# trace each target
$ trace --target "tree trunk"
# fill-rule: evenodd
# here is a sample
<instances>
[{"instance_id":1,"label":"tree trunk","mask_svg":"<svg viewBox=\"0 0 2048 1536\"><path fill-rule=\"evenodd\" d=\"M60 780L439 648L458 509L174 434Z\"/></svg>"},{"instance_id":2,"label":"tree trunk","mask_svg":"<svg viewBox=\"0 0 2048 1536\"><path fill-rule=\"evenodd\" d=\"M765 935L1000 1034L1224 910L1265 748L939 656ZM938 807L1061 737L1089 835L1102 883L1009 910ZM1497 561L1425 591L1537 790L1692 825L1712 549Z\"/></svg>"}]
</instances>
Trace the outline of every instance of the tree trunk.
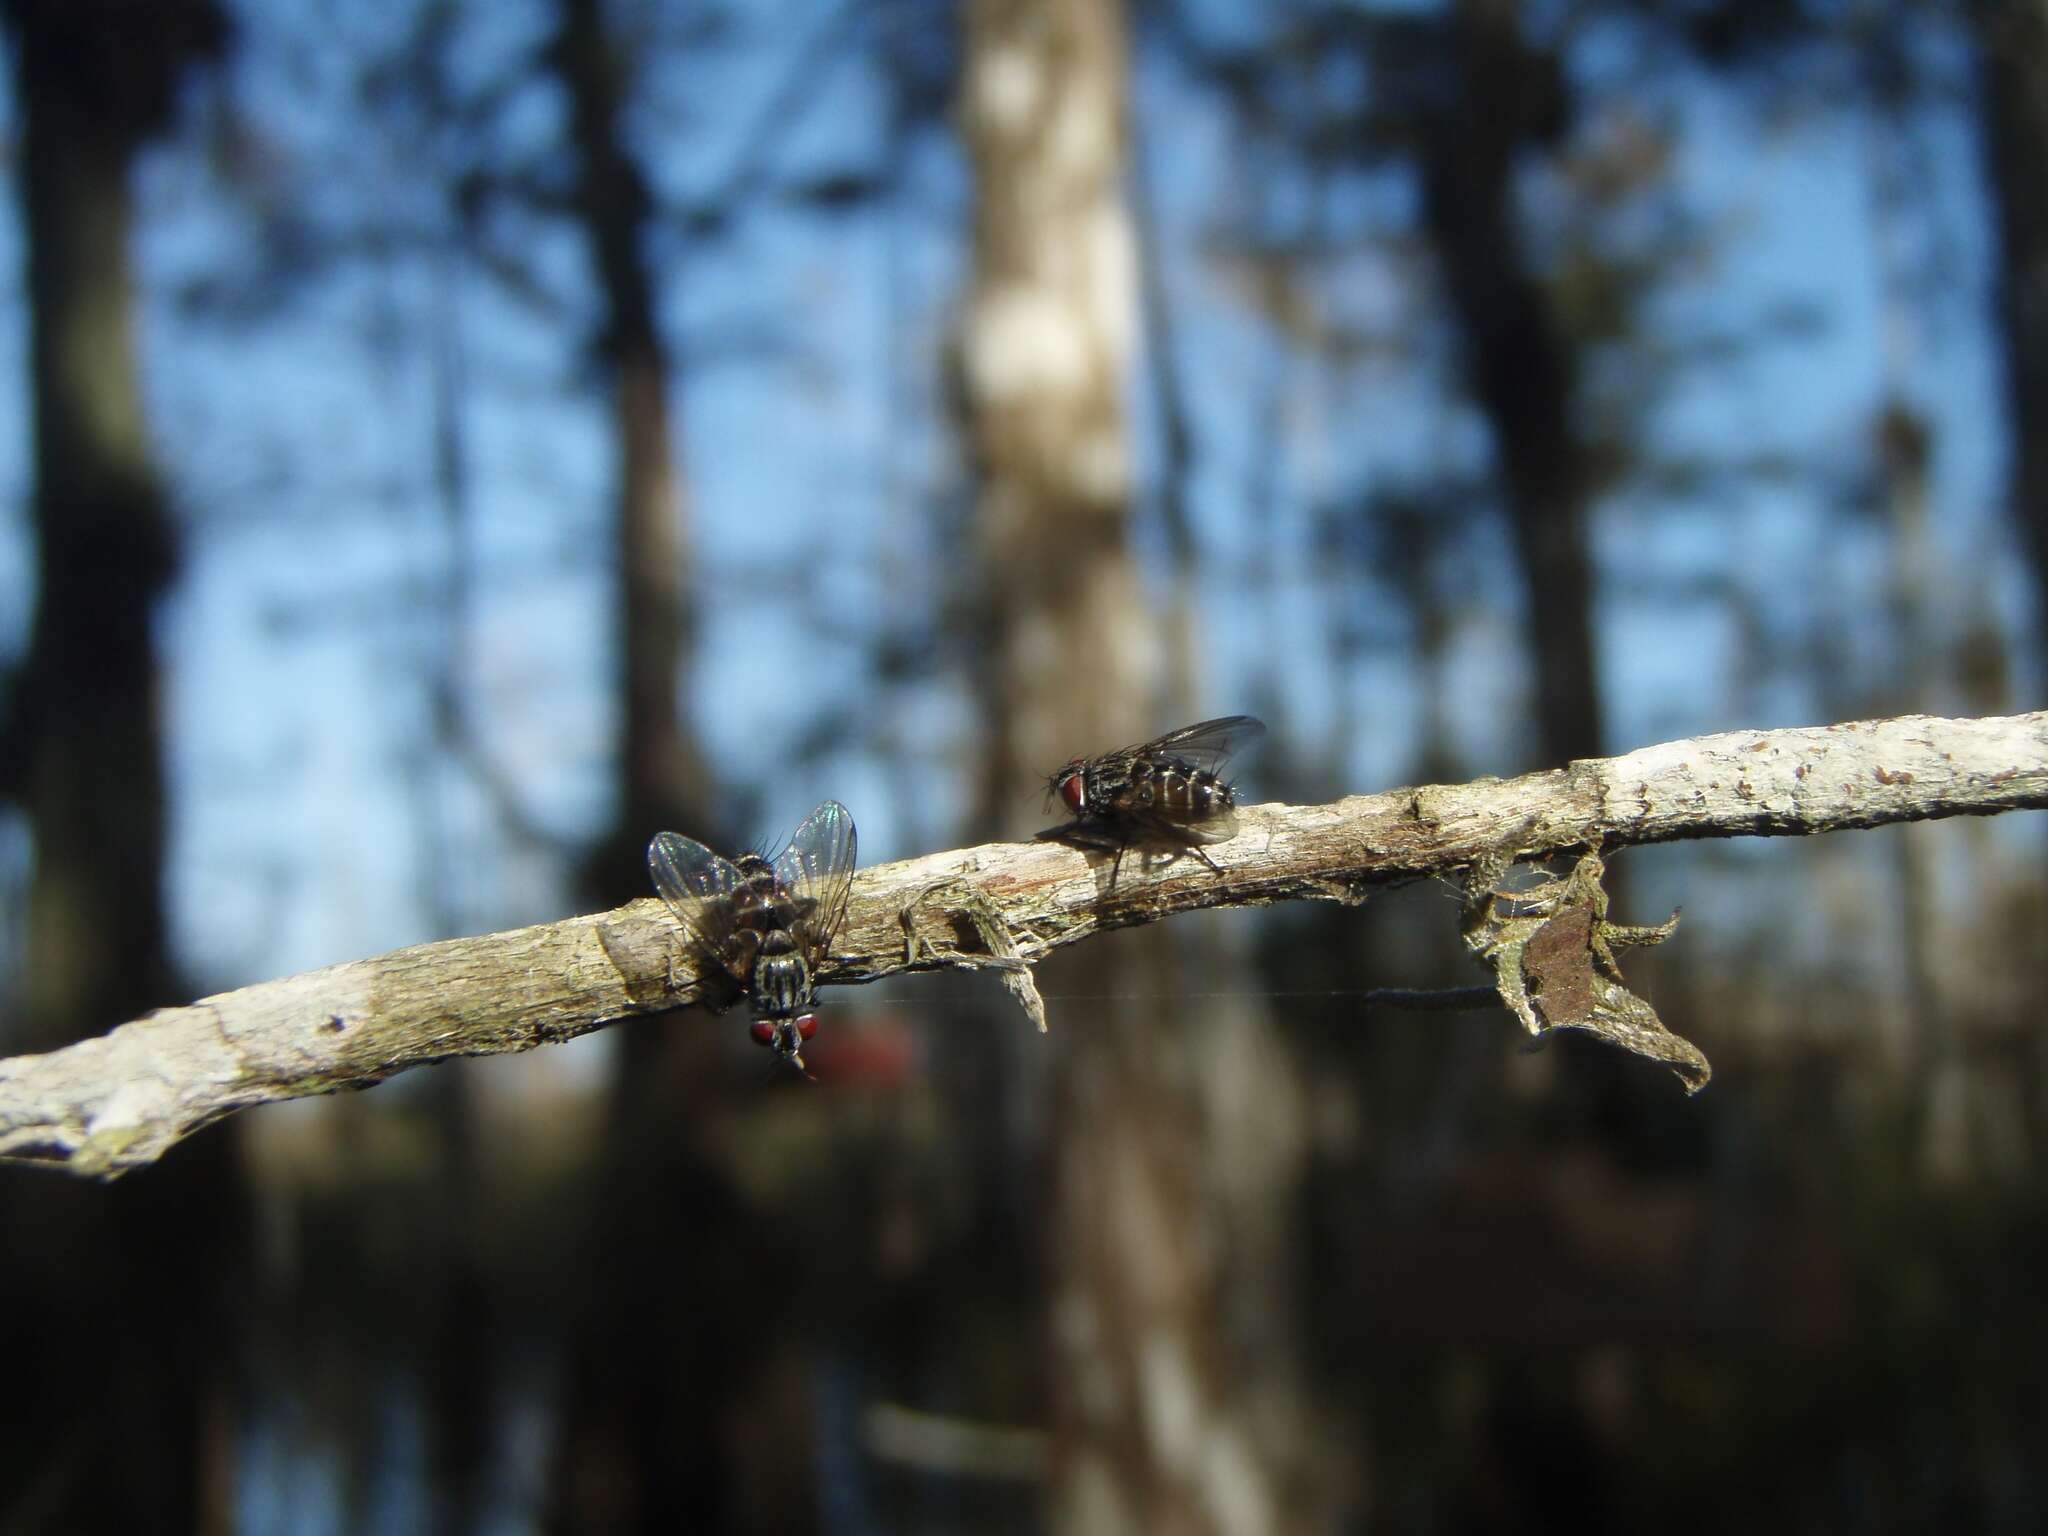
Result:
<instances>
[{"instance_id":1,"label":"tree trunk","mask_svg":"<svg viewBox=\"0 0 2048 1536\"><path fill-rule=\"evenodd\" d=\"M1515 204L1517 159L1529 146L1555 134L1563 88L1556 58L1531 49L1521 36L1520 7L1509 0L1457 0L1442 57L1445 89L1421 116L1424 210L1459 331L1468 382L1492 429L1496 467L1525 585L1529 652L1535 670L1538 760L1550 767L1601 755L1601 690L1593 637L1594 574L1585 526L1592 479L1573 413L1578 371L1574 349L1556 321L1546 289L1526 263Z\"/></svg>"},{"instance_id":2,"label":"tree trunk","mask_svg":"<svg viewBox=\"0 0 2048 1536\"><path fill-rule=\"evenodd\" d=\"M1140 310L1131 221L1125 198L1127 60L1122 8L1095 0L979 0L968 9L962 116L977 183L972 287L962 329L962 377L977 467L984 586L986 734L991 754L980 818L983 828L1017 827L1050 769L1075 752L1147 736L1160 671L1157 626L1147 610L1130 542L1133 448L1124 394ZM1262 1475L1231 1418L1208 1229L1200 1122L1180 1051L1112 1003L1077 1017L1052 1041L1050 1266L1051 1524L1072 1532L1262 1529L1268 1513ZM1144 934L1063 965L1053 986L1085 995L1170 989L1169 947Z\"/></svg>"},{"instance_id":3,"label":"tree trunk","mask_svg":"<svg viewBox=\"0 0 2048 1536\"><path fill-rule=\"evenodd\" d=\"M2032 563L2036 588L2037 638L2048 647L2048 602L2048 171L2048 0L2017 0L1976 8L1984 143L1999 232L1998 298L2001 323L1995 328L2004 348L2008 407L2012 506Z\"/></svg>"},{"instance_id":4,"label":"tree trunk","mask_svg":"<svg viewBox=\"0 0 2048 1536\"><path fill-rule=\"evenodd\" d=\"M627 841L643 846L650 831L684 816L701 816L708 798L704 767L683 727L679 701L684 661L692 653L695 628L683 499L674 454L674 424L668 392L672 360L658 323L655 283L644 254L655 212L647 178L622 135L624 52L607 33L601 0L562 0L555 61L570 101L571 131L578 164L575 204L591 246L605 316L596 349L612 380L617 469L614 546L618 572L617 661L622 678L621 821ZM619 880L637 889L641 883L636 860Z\"/></svg>"},{"instance_id":5,"label":"tree trunk","mask_svg":"<svg viewBox=\"0 0 2048 1536\"><path fill-rule=\"evenodd\" d=\"M165 794L158 670L150 626L176 565L176 541L142 415L131 262L133 157L164 124L176 84L189 62L220 47L225 25L210 4L165 5L145 15L126 5L16 3L5 8L12 32L30 323L29 390L34 414L32 515L38 543L37 605L10 731L18 748L7 777L26 810L34 847L21 1004L6 1046L41 1052L98 1032L176 996L164 907ZM229 1390L238 1347L227 1300L241 1252L232 1141L214 1133L152 1180L109 1190L9 1180L0 1209L0 1313L10 1320L9 1390L0 1411L0 1527L101 1532L225 1530L234 1420Z\"/></svg>"},{"instance_id":6,"label":"tree trunk","mask_svg":"<svg viewBox=\"0 0 2048 1536\"><path fill-rule=\"evenodd\" d=\"M586 1278L572 1337L549 1524L561 1530L668 1531L684 1510L705 1529L804 1529L815 1509L803 1458L785 1454L805 1432L801 1399L787 1405L762 1388L771 1341L751 1331L707 1329L706 1319L749 1316L770 1260L747 1251L751 1214L688 1129L713 1118L673 1101L675 1083L717 1094L716 1042L709 1030L647 1027L622 1036L603 1151L578 1268ZM600 901L647 894L644 848L654 830L677 826L713 842L708 774L686 730L680 697L697 627L669 382L675 364L658 322L657 281L645 256L656 213L646 173L624 136L629 67L622 41L610 34L601 0L561 0L551 58L569 103L569 129L578 166L574 205L590 248L604 318L594 348L612 383L617 479L613 543L618 579L616 658L621 723L617 820L590 855L585 886ZM733 1403L771 1399L746 1436L731 1433Z\"/></svg>"},{"instance_id":7,"label":"tree trunk","mask_svg":"<svg viewBox=\"0 0 2048 1536\"><path fill-rule=\"evenodd\" d=\"M1046 771L1084 744L1112 745L1138 731L1157 665L1128 536L1132 448L1122 393L1138 316L1131 224L1123 199L1124 48L1120 7L1081 0L983 0L968 10L964 127L977 178L973 284L962 337L964 383L980 487L990 764L979 821L986 827L1017 824L1019 804L1041 789Z\"/></svg>"},{"instance_id":8,"label":"tree trunk","mask_svg":"<svg viewBox=\"0 0 2048 1536\"><path fill-rule=\"evenodd\" d=\"M18 19L17 78L23 122L23 218L27 230L35 471L32 511L39 552L38 600L21 687L21 738L28 744L24 791L37 851L28 904L28 955L15 1049L47 1051L172 995L162 890L165 813L157 668L149 627L175 566L175 541L143 424L133 332L129 166L137 145L103 133L67 71L46 64L39 23Z\"/></svg>"}]
</instances>

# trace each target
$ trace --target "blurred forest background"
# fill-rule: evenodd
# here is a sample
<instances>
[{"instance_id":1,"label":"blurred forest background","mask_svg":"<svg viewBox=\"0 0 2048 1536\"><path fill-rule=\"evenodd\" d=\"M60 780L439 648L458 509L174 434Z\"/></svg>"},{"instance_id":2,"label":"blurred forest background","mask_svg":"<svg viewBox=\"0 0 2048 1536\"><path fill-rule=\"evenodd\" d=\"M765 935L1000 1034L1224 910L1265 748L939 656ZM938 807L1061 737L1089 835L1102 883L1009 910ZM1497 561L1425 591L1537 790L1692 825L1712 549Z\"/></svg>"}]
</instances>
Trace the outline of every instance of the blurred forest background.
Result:
<instances>
[{"instance_id":1,"label":"blurred forest background","mask_svg":"<svg viewBox=\"0 0 2048 1536\"><path fill-rule=\"evenodd\" d=\"M826 794L853 807L866 862L1042 827L1042 776L1067 756L1237 709L1272 723L1246 796L1299 799L1544 766L1696 732L2038 702L2048 561L2048 4L1997 0L867 0L3 0L7 198L0 242L0 1053L47 1050L163 1004L421 940L506 927L647 895L640 849L663 826L733 847L782 833ZM1038 1038L986 981L930 977L832 994L810 1085L772 1074L737 1022L691 1013L237 1118L110 1189L0 1169L0 1532L1036 1531L1884 1530L2048 1528L2048 1062L2038 818L1658 850L1619 861L1623 920L1686 919L1632 974L1719 1068L1707 1094L1592 1044L1524 1053L1506 1015L1361 1017L1364 987L1463 983L1451 893L1418 887L1351 909L1213 913L1084 945L1044 969L1053 1032Z\"/></svg>"}]
</instances>

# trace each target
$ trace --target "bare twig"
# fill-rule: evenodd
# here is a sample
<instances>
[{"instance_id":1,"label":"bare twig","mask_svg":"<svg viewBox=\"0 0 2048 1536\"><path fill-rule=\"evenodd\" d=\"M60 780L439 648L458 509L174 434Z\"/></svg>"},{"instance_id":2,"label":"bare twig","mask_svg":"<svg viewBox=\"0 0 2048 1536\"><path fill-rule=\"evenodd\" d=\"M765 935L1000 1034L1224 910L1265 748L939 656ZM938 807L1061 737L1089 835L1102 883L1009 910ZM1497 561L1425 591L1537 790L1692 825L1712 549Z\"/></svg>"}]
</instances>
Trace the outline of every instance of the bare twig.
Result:
<instances>
[{"instance_id":1,"label":"bare twig","mask_svg":"<svg viewBox=\"0 0 2048 1536\"><path fill-rule=\"evenodd\" d=\"M1242 807L1238 837L1209 847L1220 873L1186 860L1125 877L1111 893L1108 856L1045 842L993 844L862 870L826 982L854 983L975 960L958 947L991 932L1006 934L1014 954L992 957L1005 972L1095 933L1192 910L1307 899L1359 902L1369 891L1447 872L1572 851L1704 837L1797 835L2048 806L2048 712L1992 719L1913 718L1688 739L1516 779L1407 789L1308 806ZM0 1157L48 1163L82 1175L111 1176L151 1162L192 1130L251 1105L351 1088L450 1057L525 1050L694 1000L698 979L677 966L674 928L651 897L605 912L512 931L424 945L256 985L163 1011L56 1052L0 1061ZM954 935L954 951L906 945L905 911ZM1553 951L1527 974L1538 982L1561 975ZM1583 1027L1584 1014L1538 1019L1546 1027Z\"/></svg>"}]
</instances>

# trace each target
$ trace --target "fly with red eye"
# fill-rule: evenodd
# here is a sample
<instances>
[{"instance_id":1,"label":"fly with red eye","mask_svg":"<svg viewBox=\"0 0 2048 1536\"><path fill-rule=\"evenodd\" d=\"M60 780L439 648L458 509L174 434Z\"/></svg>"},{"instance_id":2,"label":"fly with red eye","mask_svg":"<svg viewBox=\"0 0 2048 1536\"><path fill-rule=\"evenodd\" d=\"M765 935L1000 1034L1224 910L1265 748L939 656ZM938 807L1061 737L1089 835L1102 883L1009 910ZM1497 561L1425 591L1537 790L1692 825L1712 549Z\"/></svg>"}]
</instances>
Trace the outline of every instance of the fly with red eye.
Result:
<instances>
[{"instance_id":1,"label":"fly with red eye","mask_svg":"<svg viewBox=\"0 0 2048 1536\"><path fill-rule=\"evenodd\" d=\"M1221 871L1201 845L1229 839L1237 826L1235 788L1220 776L1223 762L1257 742L1266 731L1262 721L1247 715L1232 715L1187 726L1144 743L1089 757L1075 756L1048 778L1048 793L1062 802L1075 818L1070 824L1041 833L1040 837L1116 849L1109 887L1114 889L1126 848L1147 843L1194 855L1212 870Z\"/></svg>"},{"instance_id":2,"label":"fly with red eye","mask_svg":"<svg viewBox=\"0 0 2048 1536\"><path fill-rule=\"evenodd\" d=\"M836 801L825 801L802 822L778 854L745 853L729 861L695 840L670 831L658 833L648 847L648 864L655 888L682 930L689 953L709 987L708 1004L719 1011L744 994L755 1012L749 1035L802 1072L802 1047L816 1032L815 996L817 976L844 921L856 853L856 832L850 813Z\"/></svg>"}]
</instances>

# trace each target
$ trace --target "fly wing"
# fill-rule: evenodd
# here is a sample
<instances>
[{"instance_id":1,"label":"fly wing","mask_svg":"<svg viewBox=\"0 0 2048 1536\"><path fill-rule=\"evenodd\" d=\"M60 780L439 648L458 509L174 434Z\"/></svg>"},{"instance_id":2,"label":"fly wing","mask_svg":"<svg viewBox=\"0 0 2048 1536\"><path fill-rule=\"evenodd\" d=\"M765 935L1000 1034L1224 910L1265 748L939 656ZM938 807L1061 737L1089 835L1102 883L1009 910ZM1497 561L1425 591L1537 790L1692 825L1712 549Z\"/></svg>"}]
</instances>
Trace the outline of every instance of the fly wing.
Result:
<instances>
[{"instance_id":1,"label":"fly wing","mask_svg":"<svg viewBox=\"0 0 2048 1536\"><path fill-rule=\"evenodd\" d=\"M1237 814L1235 806L1223 806L1198 820L1190 821L1169 821L1163 817L1155 818L1155 822L1168 824L1181 842L1191 845L1228 841L1237 835Z\"/></svg>"},{"instance_id":2,"label":"fly wing","mask_svg":"<svg viewBox=\"0 0 2048 1536\"><path fill-rule=\"evenodd\" d=\"M856 831L852 815L837 801L829 800L819 805L796 829L786 847L772 860L776 882L798 902L798 915L794 925L801 946L814 964L826 954L844 919L856 857Z\"/></svg>"},{"instance_id":3,"label":"fly wing","mask_svg":"<svg viewBox=\"0 0 2048 1536\"><path fill-rule=\"evenodd\" d=\"M1247 715L1233 715L1204 721L1172 731L1152 741L1126 750L1132 756L1171 758L1187 762L1200 771L1215 774L1224 761L1255 744L1265 734L1266 726L1260 719Z\"/></svg>"},{"instance_id":4,"label":"fly wing","mask_svg":"<svg viewBox=\"0 0 2048 1536\"><path fill-rule=\"evenodd\" d=\"M735 897L746 881L734 864L695 840L668 830L655 835L648 846L648 865L655 889L679 924L692 948L732 973L728 958L736 927L737 902Z\"/></svg>"}]
</instances>

